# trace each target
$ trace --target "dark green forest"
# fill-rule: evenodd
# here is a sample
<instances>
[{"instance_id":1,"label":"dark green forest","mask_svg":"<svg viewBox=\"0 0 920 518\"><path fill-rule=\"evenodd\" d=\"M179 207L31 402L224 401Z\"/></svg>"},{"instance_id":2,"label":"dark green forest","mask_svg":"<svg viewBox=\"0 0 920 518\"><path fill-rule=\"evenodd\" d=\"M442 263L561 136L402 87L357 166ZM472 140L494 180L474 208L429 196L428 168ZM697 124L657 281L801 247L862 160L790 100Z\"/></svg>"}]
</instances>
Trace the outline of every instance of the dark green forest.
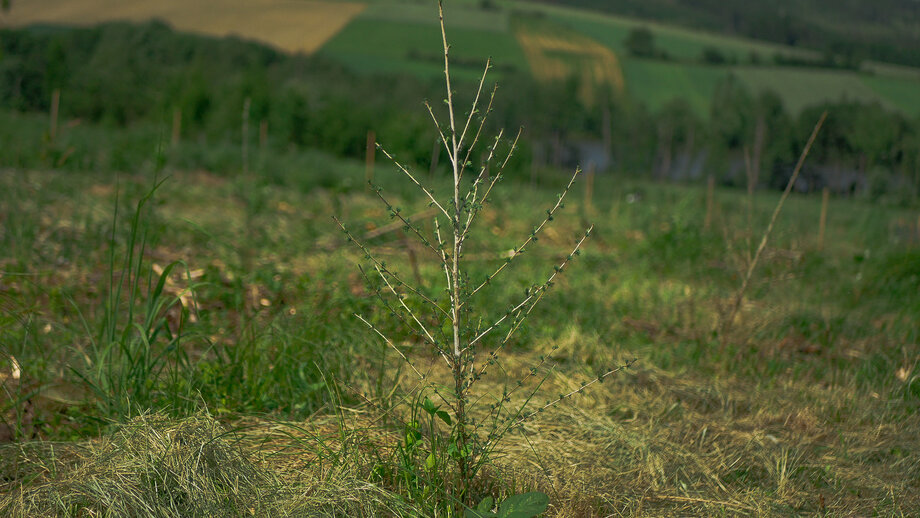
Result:
<instances>
[{"instance_id":1,"label":"dark green forest","mask_svg":"<svg viewBox=\"0 0 920 518\"><path fill-rule=\"evenodd\" d=\"M654 20L816 50L844 63L856 64L864 60L874 60L913 66L920 66L920 54L916 50L920 45L920 3L912 0L778 0L767 2L740 0L625 0L613 2L605 0L541 0L547 3L594 9L619 14Z\"/></svg>"},{"instance_id":2,"label":"dark green forest","mask_svg":"<svg viewBox=\"0 0 920 518\"><path fill-rule=\"evenodd\" d=\"M0 105L10 114L48 113L54 90L61 91L60 115L72 124L148 131L167 141L174 114L181 113L182 141L187 144L176 165L223 170L230 159L213 151L221 146L239 148L243 100L250 99L251 139L264 122L268 137L266 144L277 157L311 148L346 157L363 158L369 130L405 161L428 166L435 137L421 99L439 100L439 81L392 75L356 75L323 58L285 54L262 45L233 38L217 39L177 33L161 22L140 25L113 23L91 28L38 27L0 32ZM777 95L766 93L755 95L731 77L716 90L708 117L701 117L680 99L655 112L623 95L590 107L578 99L579 85L573 80L540 86L525 74L506 71L500 86L491 129L524 127L524 136L515 171L526 177L533 166L574 166L586 159L575 150L583 142L597 142L611 158L607 169L621 173L654 175L660 179L692 180L699 175L689 168L675 173L676 163L699 161L725 185L745 185L744 152L754 157L762 186L783 187L802 146L822 110L831 114L812 153L814 168L805 171L799 190L813 190L829 183L835 191L910 203L917 196L920 173L920 122L878 106L845 101L790 114ZM21 144L0 152L5 165L27 167L51 163L55 167L131 169L136 161L149 160L153 145L140 146L137 158L124 151L91 150L91 145L54 143L35 153L26 152L37 141L11 134ZM844 171L847 178L828 179L828 171Z\"/></svg>"}]
</instances>

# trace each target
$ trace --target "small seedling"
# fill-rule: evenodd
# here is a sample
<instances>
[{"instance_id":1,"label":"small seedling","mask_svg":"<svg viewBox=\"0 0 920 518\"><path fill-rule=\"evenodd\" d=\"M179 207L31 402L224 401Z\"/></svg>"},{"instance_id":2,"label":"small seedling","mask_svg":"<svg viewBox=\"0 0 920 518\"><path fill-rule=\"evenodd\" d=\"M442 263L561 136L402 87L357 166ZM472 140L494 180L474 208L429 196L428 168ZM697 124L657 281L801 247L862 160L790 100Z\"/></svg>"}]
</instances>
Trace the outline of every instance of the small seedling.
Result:
<instances>
[{"instance_id":1,"label":"small seedling","mask_svg":"<svg viewBox=\"0 0 920 518\"><path fill-rule=\"evenodd\" d=\"M512 430L549 407L582 391L625 366L609 368L574 391L559 395L534 411L527 408L552 369L546 369L549 355L541 355L519 380L510 382L501 393L487 398L472 391L482 378L500 368L500 354L534 309L578 254L594 226L575 238L571 249L561 262L548 269L547 277L530 285L519 298L498 315L479 314L474 304L516 259L526 252L564 204L564 200L580 171L576 170L552 206L519 246L504 254L505 260L489 275L476 282L470 278L463 255L473 225L496 186L517 147L521 132L507 142L508 150L503 159L498 158L504 136L503 130L485 145L484 160L475 172L471 156L484 139L482 133L497 91L493 89L486 104L482 92L492 60L487 61L469 112L464 119L457 118L449 65L449 50L444 24L443 7L438 3L444 58L447 122L443 127L432 105L425 103L448 157L453 180L451 196L441 197L420 182L419 177L378 144L380 151L418 188L436 212L430 234L389 201L381 189L371 186L392 219L401 223L406 234L418 240L443 271L443 284L438 288L411 283L374 254L367 245L336 218L347 239L361 249L371 268L360 268L369 284L375 285L376 296L393 317L416 333L451 373L451 387L440 386L378 327L363 315L355 315L395 351L420 381L421 391L430 394L413 398L403 440L396 449L400 475L397 480L420 498L429 498L434 490L444 491L442 502L467 506L472 500L471 485L497 445ZM543 493L529 493L506 498L493 513L490 499L482 502L470 516L532 517L545 511L548 500ZM474 421L471 405L479 408ZM447 429L446 437L439 432L444 425Z\"/></svg>"},{"instance_id":2,"label":"small seedling","mask_svg":"<svg viewBox=\"0 0 920 518\"><path fill-rule=\"evenodd\" d=\"M540 492L529 492L508 497L498 505L497 510L493 512L493 501L492 497L486 497L473 509L468 509L464 514L464 518L532 518L545 512L549 502L547 495Z\"/></svg>"}]
</instances>

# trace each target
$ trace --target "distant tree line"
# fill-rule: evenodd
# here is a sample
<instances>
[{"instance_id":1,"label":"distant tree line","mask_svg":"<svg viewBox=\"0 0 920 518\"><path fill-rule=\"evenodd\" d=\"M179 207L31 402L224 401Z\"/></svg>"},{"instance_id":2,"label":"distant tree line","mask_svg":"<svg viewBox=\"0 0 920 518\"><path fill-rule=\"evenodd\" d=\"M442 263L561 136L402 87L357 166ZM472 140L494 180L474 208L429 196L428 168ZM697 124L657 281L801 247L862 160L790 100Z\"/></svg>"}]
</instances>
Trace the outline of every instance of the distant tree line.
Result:
<instances>
[{"instance_id":1,"label":"distant tree line","mask_svg":"<svg viewBox=\"0 0 920 518\"><path fill-rule=\"evenodd\" d=\"M117 129L141 122L155 122L167 127L177 109L181 112L183 138L205 143L239 142L243 99L250 99L249 115L254 127L265 120L273 145L283 149L318 148L341 156L363 158L369 129L405 162L429 163L435 138L422 99L440 100L440 79L424 80L405 76L355 75L337 64L315 57L288 55L263 46L233 38L217 39L175 33L162 22L139 25L116 23L90 28L40 28L0 31L0 105L7 110L48 113L54 89L61 89L61 116ZM831 115L813 151L813 163L869 178L875 193L895 192L916 195L920 172L920 123L880 107L849 102L814 107L796 115L788 112L776 94L748 92L737 80L728 79L714 93L711 114L699 114L685 101L675 100L655 112L623 95L612 95L587 105L575 80L539 85L528 76L508 70L503 76L492 124L511 129L523 124L526 130L515 168L522 174L541 148L545 165L565 165L585 159L576 154L564 160L548 158L556 146L603 140L613 170L636 173L651 172L661 178L694 177L673 172L693 160L727 183L744 184L744 154L757 160L760 184L776 187L783 185L820 111L828 107ZM816 171L811 187L825 181Z\"/></svg>"},{"instance_id":2,"label":"distant tree line","mask_svg":"<svg viewBox=\"0 0 920 518\"><path fill-rule=\"evenodd\" d=\"M670 23L816 50L834 58L833 62L858 63L864 60L875 60L920 67L920 54L915 50L920 47L920 2L914 0L775 0L768 2L745 0L619 0L615 2L607 0L540 0L546 3L575 6Z\"/></svg>"},{"instance_id":3,"label":"distant tree line","mask_svg":"<svg viewBox=\"0 0 920 518\"><path fill-rule=\"evenodd\" d=\"M858 70L862 64L850 55L838 55L828 52L813 57L806 55L795 55L779 52L773 53L772 62L767 62L759 52L751 51L747 57L747 63L756 66L760 66L772 64L778 66L792 66L814 68L825 68L851 70ZM628 53L634 57L648 59L656 59L666 61L677 61L674 57L656 45L654 33L646 26L637 26L629 31L623 43ZM733 54L727 54L722 50L713 46L707 46L702 49L701 55L695 61L709 65L736 65L741 62L738 57Z\"/></svg>"}]
</instances>

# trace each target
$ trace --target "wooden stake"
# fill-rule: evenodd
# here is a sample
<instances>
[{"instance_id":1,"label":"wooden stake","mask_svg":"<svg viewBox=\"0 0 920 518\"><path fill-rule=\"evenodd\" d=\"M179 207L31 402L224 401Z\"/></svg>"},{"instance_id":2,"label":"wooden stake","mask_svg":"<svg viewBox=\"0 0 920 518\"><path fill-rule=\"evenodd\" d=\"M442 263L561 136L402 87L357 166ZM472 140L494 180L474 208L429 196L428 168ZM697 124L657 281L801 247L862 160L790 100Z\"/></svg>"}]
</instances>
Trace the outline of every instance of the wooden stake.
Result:
<instances>
[{"instance_id":1,"label":"wooden stake","mask_svg":"<svg viewBox=\"0 0 920 518\"><path fill-rule=\"evenodd\" d=\"M436 138L434 144L432 151L431 159L430 163L429 176L433 176L438 166L440 156L441 152L441 147L442 143L440 139Z\"/></svg>"},{"instance_id":2,"label":"wooden stake","mask_svg":"<svg viewBox=\"0 0 920 518\"><path fill-rule=\"evenodd\" d=\"M530 180L531 188L535 188L537 184L537 169L541 166L542 156L539 145L534 145L532 151L532 156Z\"/></svg>"},{"instance_id":3,"label":"wooden stake","mask_svg":"<svg viewBox=\"0 0 920 518\"><path fill-rule=\"evenodd\" d=\"M659 181L666 181L670 179L672 157L673 137L673 127L669 124L664 124L659 126L658 135L658 164L659 169L657 175Z\"/></svg>"},{"instance_id":4,"label":"wooden stake","mask_svg":"<svg viewBox=\"0 0 920 518\"><path fill-rule=\"evenodd\" d=\"M611 116L611 112L609 102L605 96L602 113L602 138L606 162L609 168L610 161L612 156Z\"/></svg>"},{"instance_id":5,"label":"wooden stake","mask_svg":"<svg viewBox=\"0 0 920 518\"><path fill-rule=\"evenodd\" d=\"M710 228L712 222L714 207L714 176L709 174L707 182L706 207L706 212L704 224L704 229L707 230Z\"/></svg>"},{"instance_id":6,"label":"wooden stake","mask_svg":"<svg viewBox=\"0 0 920 518\"><path fill-rule=\"evenodd\" d=\"M241 146L243 167L244 174L248 174L248 132L251 103L251 98L247 97L244 101L242 117L242 142Z\"/></svg>"},{"instance_id":7,"label":"wooden stake","mask_svg":"<svg viewBox=\"0 0 920 518\"><path fill-rule=\"evenodd\" d=\"M824 187L822 194L822 204L819 223L818 250L823 250L824 248L826 227L827 214L829 198L829 187Z\"/></svg>"},{"instance_id":8,"label":"wooden stake","mask_svg":"<svg viewBox=\"0 0 920 518\"><path fill-rule=\"evenodd\" d=\"M562 161L562 142L560 133L557 130L553 135L553 160L552 164L555 169L561 169Z\"/></svg>"},{"instance_id":9,"label":"wooden stake","mask_svg":"<svg viewBox=\"0 0 920 518\"><path fill-rule=\"evenodd\" d=\"M50 124L50 139L52 142L55 140L57 131L60 99L60 89L54 89L51 101Z\"/></svg>"},{"instance_id":10,"label":"wooden stake","mask_svg":"<svg viewBox=\"0 0 920 518\"><path fill-rule=\"evenodd\" d=\"M181 135L182 112L180 108L176 107L173 111L172 129L171 138L171 146L175 147L179 144Z\"/></svg>"},{"instance_id":11,"label":"wooden stake","mask_svg":"<svg viewBox=\"0 0 920 518\"><path fill-rule=\"evenodd\" d=\"M753 192L759 182L759 178L766 135L766 124L763 115L757 119L754 138L752 163L749 171L748 186L749 191Z\"/></svg>"},{"instance_id":12,"label":"wooden stake","mask_svg":"<svg viewBox=\"0 0 920 518\"><path fill-rule=\"evenodd\" d=\"M366 151L366 181L369 190L370 184L374 178L374 170L376 150L376 136L374 130L369 130L367 134Z\"/></svg>"},{"instance_id":13,"label":"wooden stake","mask_svg":"<svg viewBox=\"0 0 920 518\"><path fill-rule=\"evenodd\" d=\"M260 124L259 143L260 141L260 151L264 153L267 145L268 131L268 121L265 119L261 119Z\"/></svg>"},{"instance_id":14,"label":"wooden stake","mask_svg":"<svg viewBox=\"0 0 920 518\"><path fill-rule=\"evenodd\" d=\"M584 203L586 211L590 212L593 211L593 196L595 172L595 165L593 162L589 162L586 174L585 191L585 198Z\"/></svg>"},{"instance_id":15,"label":"wooden stake","mask_svg":"<svg viewBox=\"0 0 920 518\"><path fill-rule=\"evenodd\" d=\"M414 249L413 242L409 238L407 234L403 233L403 243L406 248L410 264L417 287L421 288L423 285L416 253Z\"/></svg>"}]
</instances>

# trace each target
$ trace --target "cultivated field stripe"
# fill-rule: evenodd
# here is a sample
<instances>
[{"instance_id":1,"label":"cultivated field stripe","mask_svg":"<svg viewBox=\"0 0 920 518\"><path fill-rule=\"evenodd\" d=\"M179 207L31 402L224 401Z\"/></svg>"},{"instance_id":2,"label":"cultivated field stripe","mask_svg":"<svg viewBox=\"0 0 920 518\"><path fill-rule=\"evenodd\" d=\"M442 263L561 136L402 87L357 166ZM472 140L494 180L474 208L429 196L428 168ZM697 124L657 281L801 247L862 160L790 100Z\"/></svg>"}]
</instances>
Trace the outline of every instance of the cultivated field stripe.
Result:
<instances>
[{"instance_id":1,"label":"cultivated field stripe","mask_svg":"<svg viewBox=\"0 0 920 518\"><path fill-rule=\"evenodd\" d=\"M524 22L514 23L514 33L527 58L532 73L538 80L546 82L564 80L569 77L580 77L581 98L589 103L597 101L597 88L608 88L618 95L624 90L624 80L619 60L613 50L587 37L560 27L559 31L547 30L549 24L543 23L535 25Z\"/></svg>"},{"instance_id":2,"label":"cultivated field stripe","mask_svg":"<svg viewBox=\"0 0 920 518\"><path fill-rule=\"evenodd\" d=\"M364 3L313 0L162 0L151 2L129 2L121 0L88 0L77 2L66 0L30 0L26 2L15 2L9 13L0 18L2 25L15 27L41 23L72 25L91 25L111 21L125 21L140 22L156 19L164 20L178 30L217 36L235 35L261 41L287 51L309 53L316 51L366 7Z\"/></svg>"}]
</instances>

